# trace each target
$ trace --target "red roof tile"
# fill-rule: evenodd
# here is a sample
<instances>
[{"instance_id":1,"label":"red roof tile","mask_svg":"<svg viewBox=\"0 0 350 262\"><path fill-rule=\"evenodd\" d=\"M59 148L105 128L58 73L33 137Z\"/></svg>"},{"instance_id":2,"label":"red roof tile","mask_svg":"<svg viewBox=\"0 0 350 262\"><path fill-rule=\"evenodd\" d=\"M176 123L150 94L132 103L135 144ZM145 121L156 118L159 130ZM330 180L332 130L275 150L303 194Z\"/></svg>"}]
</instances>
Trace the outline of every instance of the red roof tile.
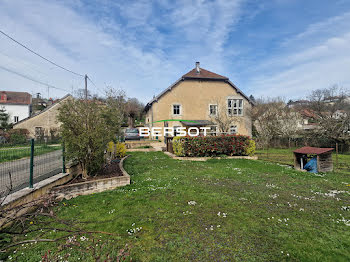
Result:
<instances>
[{"instance_id":1,"label":"red roof tile","mask_svg":"<svg viewBox=\"0 0 350 262\"><path fill-rule=\"evenodd\" d=\"M333 148L325 148L309 147L304 147L297 149L293 151L294 153L307 154L315 154L317 155L325 153L333 150Z\"/></svg>"},{"instance_id":2,"label":"red roof tile","mask_svg":"<svg viewBox=\"0 0 350 262\"><path fill-rule=\"evenodd\" d=\"M30 105L31 103L31 96L29 93L25 92L21 92L5 91L0 91L0 104L17 104Z\"/></svg>"},{"instance_id":3,"label":"red roof tile","mask_svg":"<svg viewBox=\"0 0 350 262\"><path fill-rule=\"evenodd\" d=\"M190 78L197 79L213 79L224 80L228 80L228 78L224 76L220 75L217 74L204 69L200 68L200 73L198 73L196 72L196 68L194 68L194 69L190 71L184 75L182 77L186 79L192 79Z\"/></svg>"}]
</instances>

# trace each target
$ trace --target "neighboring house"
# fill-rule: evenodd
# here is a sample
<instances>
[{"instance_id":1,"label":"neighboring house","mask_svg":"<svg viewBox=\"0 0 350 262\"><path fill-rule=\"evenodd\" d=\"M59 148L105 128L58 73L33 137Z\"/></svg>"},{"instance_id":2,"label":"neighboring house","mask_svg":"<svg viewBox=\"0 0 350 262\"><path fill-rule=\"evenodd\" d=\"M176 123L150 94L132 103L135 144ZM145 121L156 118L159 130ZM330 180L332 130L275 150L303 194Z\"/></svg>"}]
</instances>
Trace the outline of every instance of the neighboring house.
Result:
<instances>
[{"instance_id":1,"label":"neighboring house","mask_svg":"<svg viewBox=\"0 0 350 262\"><path fill-rule=\"evenodd\" d=\"M316 117L312 110L306 109L302 109L298 111L301 117L300 121L298 123L298 128L301 130L306 131L310 131L316 128L317 128L317 124L313 122Z\"/></svg>"},{"instance_id":2,"label":"neighboring house","mask_svg":"<svg viewBox=\"0 0 350 262\"><path fill-rule=\"evenodd\" d=\"M25 92L2 91L0 91L0 107L3 107L9 115L9 122L12 123L16 123L24 119L29 117L31 112L31 107L32 97L29 93Z\"/></svg>"},{"instance_id":3,"label":"neighboring house","mask_svg":"<svg viewBox=\"0 0 350 262\"><path fill-rule=\"evenodd\" d=\"M42 98L40 93L38 93L37 92L36 97L32 98L32 115L33 115L43 110L49 106L53 104L53 102L52 98L48 99Z\"/></svg>"},{"instance_id":4,"label":"neighboring house","mask_svg":"<svg viewBox=\"0 0 350 262\"><path fill-rule=\"evenodd\" d=\"M253 102L226 77L201 68L198 61L195 68L186 74L148 103L145 108L146 114L146 126L151 127L172 127L175 129L178 127L186 127L187 129L192 126L203 127L210 127L211 133L216 134L221 131L219 123L216 120L218 115L231 119L230 125L227 131L232 134L252 135L252 124L250 114L250 110ZM177 121L156 122L160 120L168 120L168 119ZM198 123L186 122L180 120L192 120Z\"/></svg>"},{"instance_id":5,"label":"neighboring house","mask_svg":"<svg viewBox=\"0 0 350 262\"><path fill-rule=\"evenodd\" d=\"M13 129L27 129L29 132L29 136L33 138L46 138L56 136L60 126L60 124L57 119L58 114L58 110L64 102L73 97L71 95L67 95L53 104L47 107L42 111L35 114L30 117L23 120L14 125Z\"/></svg>"}]
</instances>

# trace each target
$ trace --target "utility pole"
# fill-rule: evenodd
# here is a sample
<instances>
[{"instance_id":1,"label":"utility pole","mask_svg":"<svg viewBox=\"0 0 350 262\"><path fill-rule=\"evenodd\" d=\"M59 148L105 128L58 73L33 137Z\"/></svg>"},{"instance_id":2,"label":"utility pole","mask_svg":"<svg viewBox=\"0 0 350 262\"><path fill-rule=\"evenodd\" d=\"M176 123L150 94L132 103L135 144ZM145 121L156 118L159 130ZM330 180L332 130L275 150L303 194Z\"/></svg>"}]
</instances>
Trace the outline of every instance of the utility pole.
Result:
<instances>
[{"instance_id":1,"label":"utility pole","mask_svg":"<svg viewBox=\"0 0 350 262\"><path fill-rule=\"evenodd\" d=\"M88 77L85 73L85 101L87 101L88 97L87 82Z\"/></svg>"}]
</instances>

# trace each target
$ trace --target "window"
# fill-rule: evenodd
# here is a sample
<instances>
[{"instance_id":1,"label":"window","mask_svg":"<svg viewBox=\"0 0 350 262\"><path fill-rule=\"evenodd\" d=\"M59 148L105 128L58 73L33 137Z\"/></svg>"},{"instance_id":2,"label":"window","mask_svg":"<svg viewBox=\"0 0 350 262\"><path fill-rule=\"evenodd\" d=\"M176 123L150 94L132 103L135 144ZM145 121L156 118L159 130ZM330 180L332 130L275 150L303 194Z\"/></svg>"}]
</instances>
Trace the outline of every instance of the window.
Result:
<instances>
[{"instance_id":1,"label":"window","mask_svg":"<svg viewBox=\"0 0 350 262\"><path fill-rule=\"evenodd\" d=\"M210 126L210 135L215 136L217 135L217 126Z\"/></svg>"},{"instance_id":2,"label":"window","mask_svg":"<svg viewBox=\"0 0 350 262\"><path fill-rule=\"evenodd\" d=\"M35 127L35 136L38 138L40 138L44 136L44 128L42 127Z\"/></svg>"},{"instance_id":3,"label":"window","mask_svg":"<svg viewBox=\"0 0 350 262\"><path fill-rule=\"evenodd\" d=\"M14 121L16 124L19 120L19 117L18 116L14 116Z\"/></svg>"},{"instance_id":4,"label":"window","mask_svg":"<svg viewBox=\"0 0 350 262\"><path fill-rule=\"evenodd\" d=\"M217 115L217 105L211 104L209 106L209 113L212 117L213 116Z\"/></svg>"},{"instance_id":5,"label":"window","mask_svg":"<svg viewBox=\"0 0 350 262\"><path fill-rule=\"evenodd\" d=\"M237 134L237 126L230 126L230 132L228 133L233 134Z\"/></svg>"},{"instance_id":6,"label":"window","mask_svg":"<svg viewBox=\"0 0 350 262\"><path fill-rule=\"evenodd\" d=\"M174 105L173 106L173 114L176 115L180 115L180 105L176 104Z\"/></svg>"},{"instance_id":7,"label":"window","mask_svg":"<svg viewBox=\"0 0 350 262\"><path fill-rule=\"evenodd\" d=\"M228 99L228 114L232 116L239 116L243 115L243 99Z\"/></svg>"}]
</instances>

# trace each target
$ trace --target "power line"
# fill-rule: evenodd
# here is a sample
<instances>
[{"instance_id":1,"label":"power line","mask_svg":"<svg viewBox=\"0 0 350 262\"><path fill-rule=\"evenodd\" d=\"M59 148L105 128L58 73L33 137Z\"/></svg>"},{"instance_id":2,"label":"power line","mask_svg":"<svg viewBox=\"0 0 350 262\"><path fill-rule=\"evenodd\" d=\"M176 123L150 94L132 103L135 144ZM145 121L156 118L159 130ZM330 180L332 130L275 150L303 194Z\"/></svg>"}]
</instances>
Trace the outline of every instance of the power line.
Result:
<instances>
[{"instance_id":1,"label":"power line","mask_svg":"<svg viewBox=\"0 0 350 262\"><path fill-rule=\"evenodd\" d=\"M105 95L102 93L103 92L99 90L99 89L91 79L88 75L87 78L95 87L98 92L100 92L100 94Z\"/></svg>"},{"instance_id":2,"label":"power line","mask_svg":"<svg viewBox=\"0 0 350 262\"><path fill-rule=\"evenodd\" d=\"M24 78L37 83L45 86L48 87L56 89L70 93L68 92L70 91L60 88L57 87L43 82L35 79L30 76L23 74L8 68L4 67L0 65L0 69L2 69L13 74L20 76L23 78Z\"/></svg>"},{"instance_id":3,"label":"power line","mask_svg":"<svg viewBox=\"0 0 350 262\"><path fill-rule=\"evenodd\" d=\"M77 73L66 68L62 66L61 66L54 62L44 57L38 53L34 51L18 41L13 38L1 30L0 31L1 35L2 34L13 41L27 50L43 59L48 62L66 71L79 76L84 77L84 75Z\"/></svg>"}]
</instances>

